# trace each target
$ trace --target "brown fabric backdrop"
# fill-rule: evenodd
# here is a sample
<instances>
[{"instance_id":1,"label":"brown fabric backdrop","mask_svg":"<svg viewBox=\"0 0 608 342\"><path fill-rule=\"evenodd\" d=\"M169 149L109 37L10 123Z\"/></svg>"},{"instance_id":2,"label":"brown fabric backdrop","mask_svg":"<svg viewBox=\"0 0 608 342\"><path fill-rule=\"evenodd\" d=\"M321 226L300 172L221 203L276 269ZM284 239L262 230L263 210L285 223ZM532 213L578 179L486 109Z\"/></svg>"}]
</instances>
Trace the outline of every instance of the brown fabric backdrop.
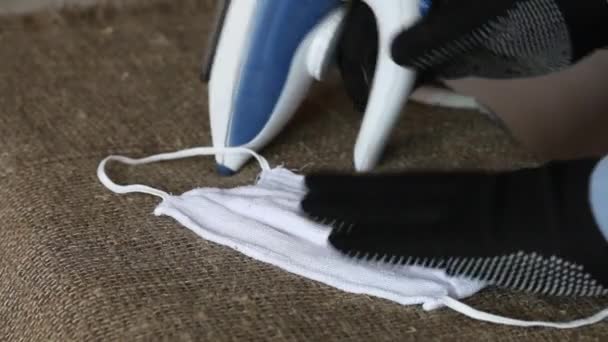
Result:
<instances>
[{"instance_id":1,"label":"brown fabric backdrop","mask_svg":"<svg viewBox=\"0 0 608 342\"><path fill-rule=\"evenodd\" d=\"M403 307L383 300L347 294L276 269L199 238L170 219L151 215L157 199L140 195L116 196L101 186L94 174L99 161L111 152L138 156L209 144L205 88L197 79L214 1L152 1L122 12L106 8L80 12L46 13L25 18L0 19L0 277L0 341L39 341L146 340L197 341L275 340L302 341L319 340L392 341L396 340L599 341L608 334L607 324L569 331L511 328L474 321L446 309L428 313L417 307ZM400 124L381 170L427 166L503 168L527 165L531 160L488 120L474 113L433 109L412 104ZM290 167L351 169L352 147L360 119L334 84L318 85L292 125L264 153L273 164L284 163ZM143 182L178 193L200 185L231 186L252 182L258 170L252 163L234 178L218 178L211 158L197 158L136 168L112 167L111 176L120 182ZM566 320L590 314L607 305L606 299L564 299L530 296L489 290L466 301L479 308L524 319Z\"/></svg>"}]
</instances>

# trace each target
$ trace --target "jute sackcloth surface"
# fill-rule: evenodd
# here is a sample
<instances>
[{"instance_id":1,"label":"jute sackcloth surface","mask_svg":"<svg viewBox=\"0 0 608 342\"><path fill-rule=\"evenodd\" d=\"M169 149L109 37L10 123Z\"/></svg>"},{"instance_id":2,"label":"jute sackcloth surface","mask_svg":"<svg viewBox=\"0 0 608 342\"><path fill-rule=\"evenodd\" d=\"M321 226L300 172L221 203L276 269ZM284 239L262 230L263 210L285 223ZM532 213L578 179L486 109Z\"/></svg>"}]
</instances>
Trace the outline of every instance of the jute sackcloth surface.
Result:
<instances>
[{"instance_id":1,"label":"jute sackcloth surface","mask_svg":"<svg viewBox=\"0 0 608 342\"><path fill-rule=\"evenodd\" d=\"M0 286L0 341L91 341L95 340L240 341L390 341L429 340L552 341L556 340L599 341L608 336L608 324L569 331L511 328L474 321L448 309L425 313L420 307L405 307L379 299L345 293L277 269L201 239L169 218L152 215L157 199L143 195L116 196L101 185L94 174L101 158L116 153L135 157L210 144L206 87L197 79L216 1L183 1L144 2L117 10L111 7L53 12L0 20ZM533 161L487 118L475 113L432 108L413 104L405 112L379 171L434 166L444 168L511 168L529 164ZM274 164L305 171L323 168L352 170L352 149L361 118L352 108L337 83L318 84L291 124L263 154ZM223 178L216 174L212 156L132 168L113 165L109 173L118 183L146 183L178 194L198 186L232 186L252 183L259 169L251 162L235 177ZM481 309L522 319L566 320L591 314L608 304L606 300L547 298L488 290L465 302Z\"/></svg>"}]
</instances>

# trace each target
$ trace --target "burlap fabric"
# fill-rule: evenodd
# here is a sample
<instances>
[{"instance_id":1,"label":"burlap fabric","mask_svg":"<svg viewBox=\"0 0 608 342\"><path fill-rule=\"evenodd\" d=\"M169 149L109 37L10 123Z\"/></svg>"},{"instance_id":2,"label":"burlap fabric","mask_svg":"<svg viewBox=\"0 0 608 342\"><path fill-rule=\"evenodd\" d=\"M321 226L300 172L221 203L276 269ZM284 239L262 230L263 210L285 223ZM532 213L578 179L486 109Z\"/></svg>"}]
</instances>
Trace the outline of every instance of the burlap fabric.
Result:
<instances>
[{"instance_id":1,"label":"burlap fabric","mask_svg":"<svg viewBox=\"0 0 608 342\"><path fill-rule=\"evenodd\" d=\"M170 219L151 215L157 199L142 195L116 196L101 186L94 173L99 161L111 152L137 156L210 144L205 88L197 79L215 1L162 1L118 11L107 8L0 19L0 284L0 341L184 340L213 341L246 340L331 341L484 340L501 341L600 340L608 335L608 325L600 324L579 330L519 329L480 323L448 310L426 313L418 307L404 307L378 299L344 293L246 258L235 252L200 239ZM531 161L488 119L473 113L434 109L413 105L402 120L382 169L430 166L447 167L516 167ZM265 153L271 162L297 168L351 167L352 149L360 117L352 111L341 90L330 83L316 89L291 126ZM199 158L135 168L112 166L111 176L120 182L143 182L177 193L198 186L231 186L252 182L258 170L253 163L234 178L218 178L211 158ZM575 300L535 297L489 290L467 301L479 308L524 319L564 320L589 314L608 304L607 300Z\"/></svg>"}]
</instances>

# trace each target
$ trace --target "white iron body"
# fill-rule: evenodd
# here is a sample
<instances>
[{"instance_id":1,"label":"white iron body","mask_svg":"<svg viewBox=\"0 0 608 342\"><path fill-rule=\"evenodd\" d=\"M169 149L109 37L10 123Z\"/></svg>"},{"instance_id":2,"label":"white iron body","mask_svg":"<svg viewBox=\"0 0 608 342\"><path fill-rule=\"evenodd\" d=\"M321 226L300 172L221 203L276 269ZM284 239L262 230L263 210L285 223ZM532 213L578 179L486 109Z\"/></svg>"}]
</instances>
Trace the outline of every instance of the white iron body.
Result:
<instances>
[{"instance_id":1,"label":"white iron body","mask_svg":"<svg viewBox=\"0 0 608 342\"><path fill-rule=\"evenodd\" d=\"M277 136L291 119L305 98L314 81L321 81L334 60L335 51L348 7L348 1L334 0L231 0L227 6L218 41L211 62L212 66L208 82L211 132L214 147L245 147L255 151L261 150ZM354 151L354 165L356 170L362 172L372 170L380 159L392 130L413 88L416 77L415 72L398 65L391 58L390 49L392 38L403 29L413 24L421 15L420 0L364 0L375 14L378 25L379 45L375 76ZM219 155L216 159L220 172L227 174L238 172L250 158L246 155ZM301 6L303 10L294 14L299 21L293 25L280 26L281 21L290 22L283 18L275 18L290 10L289 6ZM291 52L285 46L295 47ZM308 32L296 32L305 28ZM273 12L273 6L280 8Z\"/></svg>"}]
</instances>

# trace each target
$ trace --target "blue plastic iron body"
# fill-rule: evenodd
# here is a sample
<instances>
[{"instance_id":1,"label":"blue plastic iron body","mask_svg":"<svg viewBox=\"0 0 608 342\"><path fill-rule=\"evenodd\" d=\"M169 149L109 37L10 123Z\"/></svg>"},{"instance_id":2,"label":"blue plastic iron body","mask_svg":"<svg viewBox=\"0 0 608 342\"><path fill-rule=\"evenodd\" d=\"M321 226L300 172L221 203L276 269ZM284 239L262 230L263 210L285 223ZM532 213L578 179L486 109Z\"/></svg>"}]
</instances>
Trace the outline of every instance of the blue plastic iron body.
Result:
<instances>
[{"instance_id":1,"label":"blue plastic iron body","mask_svg":"<svg viewBox=\"0 0 608 342\"><path fill-rule=\"evenodd\" d=\"M331 58L332 48L338 39L340 23L350 1L335 0L226 0L222 13L223 20L219 24L219 37L209 62L210 113L213 145L217 147L245 147L255 150L261 150L282 130L305 97L313 80L320 80L319 69L323 69ZM404 18L414 18L427 12L430 0L363 0L376 8L376 14L384 16L378 20L378 25L395 26ZM385 62L382 68L382 75L377 87L404 91L396 97L407 97L413 73L402 73L393 65L387 66ZM374 164L373 158L383 143L374 137L374 130L369 126L377 126L376 119L379 115L371 115L362 134L358 159L367 160L359 164ZM250 156L244 155L216 156L219 172L228 175L238 171ZM386 112L393 116L400 104L393 104L386 108L376 100L370 110L377 113ZM378 134L385 135L389 128L380 128ZM386 90L378 90L374 98L378 98Z\"/></svg>"},{"instance_id":2,"label":"blue plastic iron body","mask_svg":"<svg viewBox=\"0 0 608 342\"><path fill-rule=\"evenodd\" d=\"M229 147L244 147L259 150L281 131L303 98L314 79L307 64L312 47L312 31L333 12L345 6L343 0L233 0L225 4L226 8L222 12L224 19L220 24L221 31L213 58L209 79L210 95L210 111L214 146ZM231 174L241 168L248 156L237 155L216 157L220 174Z\"/></svg>"},{"instance_id":3,"label":"blue plastic iron body","mask_svg":"<svg viewBox=\"0 0 608 342\"><path fill-rule=\"evenodd\" d=\"M338 0L261 0L259 4L251 37L251 44L247 52L247 58L243 66L241 83L236 91L233 116L228 142L228 146L238 146L243 145L254 139L268 121L281 95L289 73L296 50L310 31L332 10L336 8L342 3Z\"/></svg>"}]
</instances>

